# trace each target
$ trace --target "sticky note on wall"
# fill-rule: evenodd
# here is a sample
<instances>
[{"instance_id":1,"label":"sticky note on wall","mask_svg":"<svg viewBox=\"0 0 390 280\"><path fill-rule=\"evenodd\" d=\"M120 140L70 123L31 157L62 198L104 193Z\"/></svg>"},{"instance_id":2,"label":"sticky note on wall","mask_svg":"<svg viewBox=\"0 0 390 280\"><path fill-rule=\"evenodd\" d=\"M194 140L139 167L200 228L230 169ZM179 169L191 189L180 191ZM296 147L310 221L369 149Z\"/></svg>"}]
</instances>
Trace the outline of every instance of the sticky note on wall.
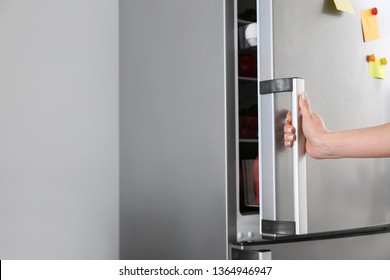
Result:
<instances>
[{"instance_id":1,"label":"sticky note on wall","mask_svg":"<svg viewBox=\"0 0 390 280\"><path fill-rule=\"evenodd\" d=\"M379 28L377 20L377 11L372 11L376 8L372 9L360 10L361 21L364 39L364 42L372 41L380 38Z\"/></svg>"},{"instance_id":2,"label":"sticky note on wall","mask_svg":"<svg viewBox=\"0 0 390 280\"><path fill-rule=\"evenodd\" d=\"M350 0L334 0L335 5L337 10L349 13L354 14L354 11L351 3Z\"/></svg>"}]
</instances>

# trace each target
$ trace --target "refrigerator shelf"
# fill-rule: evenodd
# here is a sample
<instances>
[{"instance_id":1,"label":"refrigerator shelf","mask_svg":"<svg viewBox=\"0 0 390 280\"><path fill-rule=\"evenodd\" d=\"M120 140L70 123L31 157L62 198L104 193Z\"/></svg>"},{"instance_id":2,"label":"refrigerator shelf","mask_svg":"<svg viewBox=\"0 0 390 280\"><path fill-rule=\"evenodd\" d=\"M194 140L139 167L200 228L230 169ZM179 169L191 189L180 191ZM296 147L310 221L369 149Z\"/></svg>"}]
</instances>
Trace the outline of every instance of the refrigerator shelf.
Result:
<instances>
[{"instance_id":1,"label":"refrigerator shelf","mask_svg":"<svg viewBox=\"0 0 390 280\"><path fill-rule=\"evenodd\" d=\"M238 23L238 27L241 27L255 22L251 21L249 21L238 18L237 23Z\"/></svg>"},{"instance_id":2,"label":"refrigerator shelf","mask_svg":"<svg viewBox=\"0 0 390 280\"><path fill-rule=\"evenodd\" d=\"M251 77L239 76L238 79L242 81L255 82L257 82L257 78L253 77Z\"/></svg>"},{"instance_id":3,"label":"refrigerator shelf","mask_svg":"<svg viewBox=\"0 0 390 280\"><path fill-rule=\"evenodd\" d=\"M253 46L245 48L240 48L239 51L239 53L245 54L246 53L253 54L257 54L257 46Z\"/></svg>"},{"instance_id":4,"label":"refrigerator shelf","mask_svg":"<svg viewBox=\"0 0 390 280\"><path fill-rule=\"evenodd\" d=\"M243 139L239 139L239 142L242 143L258 143L258 139L249 139L245 138Z\"/></svg>"}]
</instances>

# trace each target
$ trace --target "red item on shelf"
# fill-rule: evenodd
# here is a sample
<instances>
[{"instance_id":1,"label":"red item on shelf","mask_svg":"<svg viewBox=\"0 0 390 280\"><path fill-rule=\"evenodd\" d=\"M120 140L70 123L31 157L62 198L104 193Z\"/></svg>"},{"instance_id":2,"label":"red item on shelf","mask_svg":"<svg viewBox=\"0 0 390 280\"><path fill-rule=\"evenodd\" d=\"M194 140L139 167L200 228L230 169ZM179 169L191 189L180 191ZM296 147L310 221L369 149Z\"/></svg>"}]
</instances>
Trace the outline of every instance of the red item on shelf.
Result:
<instances>
[{"instance_id":1,"label":"red item on shelf","mask_svg":"<svg viewBox=\"0 0 390 280\"><path fill-rule=\"evenodd\" d=\"M238 57L238 70L239 76L246 77L257 77L257 59L256 55L250 54L239 54Z\"/></svg>"},{"instance_id":2,"label":"red item on shelf","mask_svg":"<svg viewBox=\"0 0 390 280\"><path fill-rule=\"evenodd\" d=\"M247 115L245 116L240 116L239 119L239 132L240 138L249 139L256 139L258 135L258 117L256 116L251 115Z\"/></svg>"}]
</instances>

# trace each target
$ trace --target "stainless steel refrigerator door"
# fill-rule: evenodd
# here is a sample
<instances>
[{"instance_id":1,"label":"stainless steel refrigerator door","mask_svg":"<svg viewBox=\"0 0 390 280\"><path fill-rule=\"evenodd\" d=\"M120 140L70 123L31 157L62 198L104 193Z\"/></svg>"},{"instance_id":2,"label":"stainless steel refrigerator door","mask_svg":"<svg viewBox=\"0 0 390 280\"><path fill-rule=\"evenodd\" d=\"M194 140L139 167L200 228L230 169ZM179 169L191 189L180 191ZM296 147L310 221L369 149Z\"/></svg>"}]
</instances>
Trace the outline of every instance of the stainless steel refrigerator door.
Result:
<instances>
[{"instance_id":1,"label":"stainless steel refrigerator door","mask_svg":"<svg viewBox=\"0 0 390 280\"><path fill-rule=\"evenodd\" d=\"M194 1L172 0L166 1L154 0L120 1L120 55L121 59L120 106L120 178L121 182L120 193L120 259L228 259L228 241L235 238L234 210L235 172L234 85L233 50L233 1Z\"/></svg>"},{"instance_id":2,"label":"stainless steel refrigerator door","mask_svg":"<svg viewBox=\"0 0 390 280\"><path fill-rule=\"evenodd\" d=\"M295 76L305 77L305 86L314 112L322 116L328 129L334 131L371 126L390 121L390 79L375 79L369 76L369 66L366 59L368 54L375 53L377 57L389 56L390 42L390 20L384 13L390 10L390 2L385 0L375 1L375 5L382 14L378 14L378 22L381 36L379 40L364 43L358 11L370 8L370 4L363 1L355 1L354 6L355 14L353 15L337 11L332 1L311 1L299 0L293 1L273 0L273 57L275 78ZM345 229L381 224L390 222L390 159L358 159L316 160L307 156L308 220L309 232L316 232ZM304 9L305 17L300 16ZM388 65L384 71L390 71Z\"/></svg>"},{"instance_id":3,"label":"stainless steel refrigerator door","mask_svg":"<svg viewBox=\"0 0 390 280\"><path fill-rule=\"evenodd\" d=\"M261 221L261 231L264 236L290 235L307 233L307 208L306 185L306 169L305 140L301 126L301 118L298 103L299 94L304 91L304 80L297 78L288 78L260 82L260 117L259 121L260 181L261 205L260 213ZM292 123L297 129L297 138L292 148L285 148L284 143L284 133L283 129L286 122L286 116L289 111L292 115Z\"/></svg>"}]
</instances>

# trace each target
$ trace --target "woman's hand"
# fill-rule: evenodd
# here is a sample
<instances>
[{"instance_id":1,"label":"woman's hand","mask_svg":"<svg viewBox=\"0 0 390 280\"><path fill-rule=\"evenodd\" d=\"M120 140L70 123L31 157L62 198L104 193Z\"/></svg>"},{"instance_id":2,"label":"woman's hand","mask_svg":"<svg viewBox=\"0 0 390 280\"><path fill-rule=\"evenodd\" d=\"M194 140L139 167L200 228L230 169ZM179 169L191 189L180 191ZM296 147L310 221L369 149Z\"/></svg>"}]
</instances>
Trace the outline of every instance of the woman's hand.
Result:
<instances>
[{"instance_id":1,"label":"woman's hand","mask_svg":"<svg viewBox=\"0 0 390 280\"><path fill-rule=\"evenodd\" d=\"M306 138L306 151L311 157L319 159L327 157L328 149L326 144L328 137L331 132L326 128L323 120L320 116L312 112L309 100L308 100L306 92L305 92L299 96L299 106L302 113L302 129L304 134ZM292 147L294 142L296 139L295 128L291 124L291 112L288 112L286 118L286 123L284 127L284 138L286 147Z\"/></svg>"},{"instance_id":2,"label":"woman's hand","mask_svg":"<svg viewBox=\"0 0 390 280\"><path fill-rule=\"evenodd\" d=\"M302 129L306 139L306 152L312 157L317 159L354 158L379 158L390 157L390 122L381 125L349 130L343 130L331 132L325 127L323 119L318 115L312 112L310 103L305 92L299 97L299 106L302 113ZM287 120L284 129L285 134L284 138L286 147L292 147L296 138L295 129L291 124L291 113L288 113L286 117Z\"/></svg>"}]
</instances>

